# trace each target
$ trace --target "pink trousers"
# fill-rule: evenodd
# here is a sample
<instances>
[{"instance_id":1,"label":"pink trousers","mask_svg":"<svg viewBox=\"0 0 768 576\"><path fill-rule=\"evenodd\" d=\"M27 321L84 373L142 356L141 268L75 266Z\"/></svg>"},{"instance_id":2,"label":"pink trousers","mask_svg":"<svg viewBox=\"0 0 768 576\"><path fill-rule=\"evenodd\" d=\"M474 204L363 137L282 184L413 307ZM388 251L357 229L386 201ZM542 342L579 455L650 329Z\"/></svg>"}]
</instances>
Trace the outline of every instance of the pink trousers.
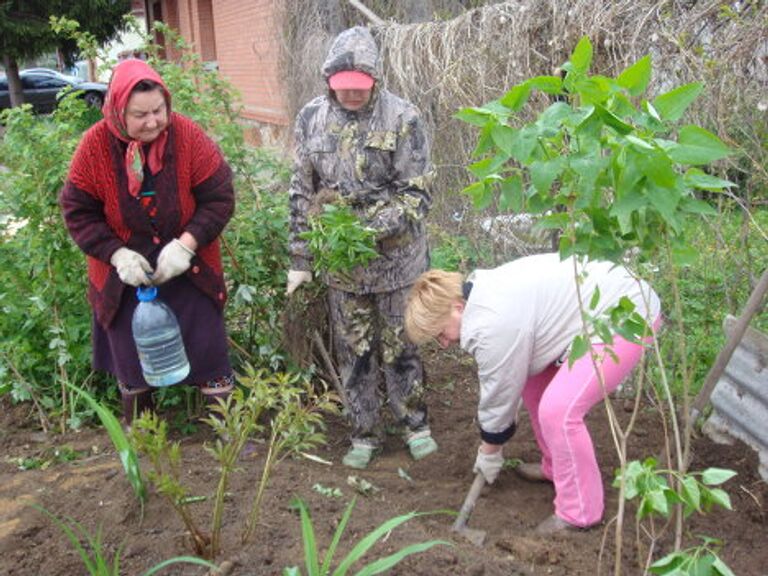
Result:
<instances>
[{"instance_id":1,"label":"pink trousers","mask_svg":"<svg viewBox=\"0 0 768 576\"><path fill-rule=\"evenodd\" d=\"M597 346L598 357L603 357L598 365L603 374L605 389L604 393L589 354L585 355L569 368L567 362L560 367L552 366L528 379L522 395L542 457L541 463L543 474L553 481L555 489L555 515L573 525L586 528L601 521L604 509L603 485L593 446L584 418L591 408L602 401L606 393L612 393L642 358L644 347L615 335L612 348L618 362L608 354L601 354L603 346ZM653 323L655 332L661 323L660 318Z\"/></svg>"}]
</instances>

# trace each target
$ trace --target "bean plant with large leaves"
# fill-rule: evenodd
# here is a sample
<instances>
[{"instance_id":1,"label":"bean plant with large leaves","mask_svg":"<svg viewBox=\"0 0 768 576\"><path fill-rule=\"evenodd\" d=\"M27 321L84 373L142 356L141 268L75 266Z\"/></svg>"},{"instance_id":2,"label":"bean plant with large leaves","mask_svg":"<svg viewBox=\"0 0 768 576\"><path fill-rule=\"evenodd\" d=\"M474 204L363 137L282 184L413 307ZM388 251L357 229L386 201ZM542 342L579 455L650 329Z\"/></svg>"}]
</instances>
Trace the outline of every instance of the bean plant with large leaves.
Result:
<instances>
[{"instance_id":1,"label":"bean plant with large leaves","mask_svg":"<svg viewBox=\"0 0 768 576\"><path fill-rule=\"evenodd\" d=\"M569 61L562 68L564 76L537 76L512 87L504 96L483 106L460 110L457 117L482 129L473 155L480 158L468 167L478 180L465 189L477 208L485 208L496 200L499 210L542 214L541 226L561 230L560 251L563 256L574 254L618 261L628 248L640 247L645 255L651 254L667 239L679 263L685 263L692 252L683 235L683 221L691 215L715 213L713 207L696 197L697 190L718 192L732 184L707 173L700 167L730 155L730 149L713 133L694 125L678 125L685 112L704 87L699 83L689 83L647 100L642 98L651 80L652 63L647 55L614 78L588 74L593 56L592 44L586 36L578 43ZM515 126L513 121L531 99L545 95L555 100L532 121Z\"/></svg>"},{"instance_id":2,"label":"bean plant with large leaves","mask_svg":"<svg viewBox=\"0 0 768 576\"><path fill-rule=\"evenodd\" d=\"M681 301L674 268L691 263L696 249L685 240L686 224L694 217L717 214L714 208L700 197L702 192L718 193L734 184L707 171L705 167L730 155L732 151L713 133L701 127L682 122L686 111L705 88L696 81L647 98L652 72L651 58L647 55L613 78L590 73L594 50L588 37L581 38L559 76L536 76L514 86L500 98L480 107L464 108L456 116L481 129L470 170L477 180L464 190L480 210L495 204L499 211L536 213L540 226L557 232L561 257L572 256L624 263L630 249L640 262L671 261L672 302L668 303L678 324L678 360L686 357ZM610 345L613 332L632 340L647 333L647 320L634 313L634 306L626 298L600 318L590 315L599 293L590 302L580 302L584 329L571 348L571 359L589 353L597 360L591 344L595 336ZM687 469L691 425L686 416L684 431L678 426L677 411L658 344L651 346L659 367L657 389L668 406L677 468L669 477L678 494L696 482ZM627 459L627 448L633 420L622 430L610 404L606 402L621 466L617 472L619 492L614 573L621 574L623 503L632 496L627 473L640 465ZM677 499L675 505L675 554L681 553L683 519L690 509L686 500ZM691 387L684 376L682 391L683 407ZM531 121L525 119L530 109L541 110ZM638 387L635 410L643 387ZM646 532L654 543L657 534Z\"/></svg>"}]
</instances>

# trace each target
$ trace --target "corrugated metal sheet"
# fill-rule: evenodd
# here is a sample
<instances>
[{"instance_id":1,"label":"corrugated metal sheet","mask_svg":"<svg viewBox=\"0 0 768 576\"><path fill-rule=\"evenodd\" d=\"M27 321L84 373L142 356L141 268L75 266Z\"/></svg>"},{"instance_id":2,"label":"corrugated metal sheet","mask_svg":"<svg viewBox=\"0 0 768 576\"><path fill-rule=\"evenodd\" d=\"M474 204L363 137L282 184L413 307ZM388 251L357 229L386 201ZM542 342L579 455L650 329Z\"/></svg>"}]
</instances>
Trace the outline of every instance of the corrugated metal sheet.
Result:
<instances>
[{"instance_id":1,"label":"corrugated metal sheet","mask_svg":"<svg viewBox=\"0 0 768 576\"><path fill-rule=\"evenodd\" d=\"M752 328L748 328L711 395L713 411L704 428L704 432L716 442L732 443L734 437L749 445L759 453L759 473L764 480L768 481L768 336ZM724 322L724 330L729 334L736 319L730 316Z\"/></svg>"}]
</instances>

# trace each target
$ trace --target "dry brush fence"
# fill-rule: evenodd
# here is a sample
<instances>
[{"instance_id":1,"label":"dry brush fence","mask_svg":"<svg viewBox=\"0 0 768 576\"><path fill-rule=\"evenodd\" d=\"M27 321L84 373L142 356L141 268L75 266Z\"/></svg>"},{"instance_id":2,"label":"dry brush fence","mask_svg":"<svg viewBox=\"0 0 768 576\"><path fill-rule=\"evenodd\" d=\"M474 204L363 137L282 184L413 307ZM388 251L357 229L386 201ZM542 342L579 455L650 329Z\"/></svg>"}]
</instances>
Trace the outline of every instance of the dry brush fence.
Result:
<instances>
[{"instance_id":1,"label":"dry brush fence","mask_svg":"<svg viewBox=\"0 0 768 576\"><path fill-rule=\"evenodd\" d=\"M650 90L659 92L690 81L705 81L705 94L692 109L690 120L713 131L742 153L720 167L730 179L739 182L738 199L749 208L765 203L768 186L768 38L768 4L764 0L724 3L719 1L581 0L521 0L484 5L446 20L403 24L392 20L372 28L384 58L386 87L418 105L434 133L434 161L437 169L436 204L432 219L437 225L454 226L459 214L471 219L466 210L467 200L455 194L469 182L465 168L477 137L474 130L451 116L462 107L480 105L503 95L510 86L534 75L551 74L554 68L565 61L581 35L589 35L596 49L593 71L612 76L648 53L653 57L654 79ZM304 102L324 90L319 70L331 40L340 27L366 23L363 15L344 3L298 0L286 1L287 18L284 57L290 112L295 114ZM456 13L456 3L435 2L444 14ZM366 2L373 9L386 10L386 3ZM530 113L545 101L532 101Z\"/></svg>"}]
</instances>

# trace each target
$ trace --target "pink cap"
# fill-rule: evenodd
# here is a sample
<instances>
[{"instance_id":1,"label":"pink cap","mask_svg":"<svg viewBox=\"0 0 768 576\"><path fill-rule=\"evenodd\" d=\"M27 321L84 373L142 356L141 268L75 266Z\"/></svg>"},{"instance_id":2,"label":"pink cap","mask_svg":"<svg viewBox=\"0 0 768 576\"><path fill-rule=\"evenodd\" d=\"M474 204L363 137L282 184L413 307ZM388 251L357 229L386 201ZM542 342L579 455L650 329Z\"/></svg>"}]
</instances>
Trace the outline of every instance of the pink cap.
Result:
<instances>
[{"instance_id":1,"label":"pink cap","mask_svg":"<svg viewBox=\"0 0 768 576\"><path fill-rule=\"evenodd\" d=\"M363 72L350 70L338 72L330 76L328 80L330 88L334 90L368 90L372 88L375 81L373 77Z\"/></svg>"}]
</instances>

